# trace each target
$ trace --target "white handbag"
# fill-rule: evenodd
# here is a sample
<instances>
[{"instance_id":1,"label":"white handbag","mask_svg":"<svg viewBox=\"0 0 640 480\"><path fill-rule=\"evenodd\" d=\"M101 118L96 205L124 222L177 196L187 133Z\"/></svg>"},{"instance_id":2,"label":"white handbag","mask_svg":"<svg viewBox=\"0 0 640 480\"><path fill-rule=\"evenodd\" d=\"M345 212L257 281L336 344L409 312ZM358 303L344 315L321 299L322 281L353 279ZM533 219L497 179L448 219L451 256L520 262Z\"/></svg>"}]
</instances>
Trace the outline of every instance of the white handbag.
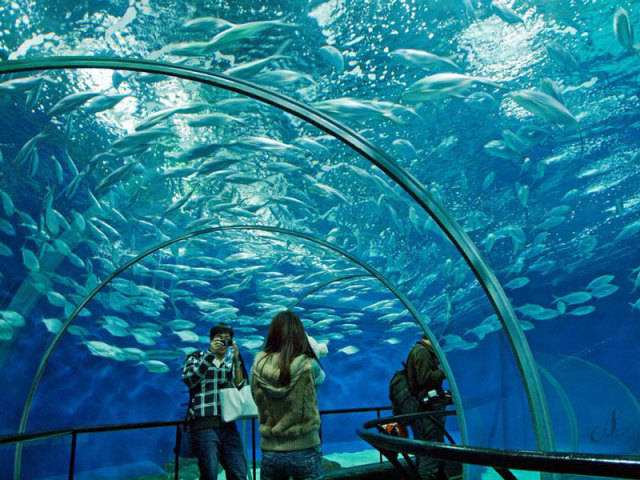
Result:
<instances>
[{"instance_id":1,"label":"white handbag","mask_svg":"<svg viewBox=\"0 0 640 480\"><path fill-rule=\"evenodd\" d=\"M250 385L246 385L239 389L234 387L221 389L220 393L222 416L223 422L230 422L242 417L246 417L257 416L258 412L257 407L253 399Z\"/></svg>"}]
</instances>

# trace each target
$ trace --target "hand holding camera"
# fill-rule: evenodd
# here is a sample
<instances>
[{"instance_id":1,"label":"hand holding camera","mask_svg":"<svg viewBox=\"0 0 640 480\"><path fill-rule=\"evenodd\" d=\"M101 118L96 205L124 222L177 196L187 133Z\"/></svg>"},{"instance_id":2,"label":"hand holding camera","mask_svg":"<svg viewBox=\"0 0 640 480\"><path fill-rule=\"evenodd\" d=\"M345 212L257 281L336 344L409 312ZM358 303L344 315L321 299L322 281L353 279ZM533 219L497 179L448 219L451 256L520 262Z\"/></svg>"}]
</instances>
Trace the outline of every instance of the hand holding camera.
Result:
<instances>
[{"instance_id":1,"label":"hand holding camera","mask_svg":"<svg viewBox=\"0 0 640 480\"><path fill-rule=\"evenodd\" d=\"M225 353L226 349L233 344L232 338L218 337L214 337L211 343L211 351L216 354L221 354Z\"/></svg>"}]
</instances>

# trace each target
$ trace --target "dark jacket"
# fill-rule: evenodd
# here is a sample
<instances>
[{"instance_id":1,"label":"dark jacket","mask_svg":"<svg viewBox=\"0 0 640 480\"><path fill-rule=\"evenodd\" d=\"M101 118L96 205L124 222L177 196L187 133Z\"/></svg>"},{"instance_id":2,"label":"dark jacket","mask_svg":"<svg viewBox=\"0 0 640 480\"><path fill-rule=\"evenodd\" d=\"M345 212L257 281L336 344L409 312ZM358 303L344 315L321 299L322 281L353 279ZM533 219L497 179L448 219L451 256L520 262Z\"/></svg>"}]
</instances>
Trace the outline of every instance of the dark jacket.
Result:
<instances>
[{"instance_id":1,"label":"dark jacket","mask_svg":"<svg viewBox=\"0 0 640 480\"><path fill-rule=\"evenodd\" d=\"M412 394L419 399L424 397L427 392L434 389L440 390L445 376L444 372L440 368L440 363L432 346L421 340L413 347L409 353L406 364L407 377L409 388Z\"/></svg>"}]
</instances>

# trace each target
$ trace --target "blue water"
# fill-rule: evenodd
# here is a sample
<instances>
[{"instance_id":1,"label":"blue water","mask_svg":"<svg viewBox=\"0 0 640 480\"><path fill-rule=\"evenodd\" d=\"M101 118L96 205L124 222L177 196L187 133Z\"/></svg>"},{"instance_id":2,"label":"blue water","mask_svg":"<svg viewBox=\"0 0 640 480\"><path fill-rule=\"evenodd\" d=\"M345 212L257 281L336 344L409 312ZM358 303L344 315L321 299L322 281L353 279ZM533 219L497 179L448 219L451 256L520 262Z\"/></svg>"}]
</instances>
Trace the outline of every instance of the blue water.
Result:
<instances>
[{"instance_id":1,"label":"blue water","mask_svg":"<svg viewBox=\"0 0 640 480\"><path fill-rule=\"evenodd\" d=\"M620 19L628 15L632 27L640 25L640 9L631 1L501 2L502 10L485 0L393 1L107 1L17 0L0 5L0 54L11 60L80 55L159 60L229 74L287 95L333 116L390 154L465 230L505 289L537 366L555 450L624 454L640 450L640 315L639 292L640 184L639 55L625 42ZM405 191L355 152L304 121L253 100L192 82L123 71L77 69L2 76L0 86L0 245L2 264L0 283L0 435L17 434L33 376L61 324L99 281L146 249L198 228L241 224L270 226L314 236L340 248L377 270L414 305L447 358L466 418L466 431L453 417L447 425L457 439L470 445L512 449L538 449L527 389L509 338L469 266L436 224ZM331 250L291 235L226 230L181 242L150 255L105 288L71 324L52 353L34 396L25 431L183 418L186 392L179 373L187 349L202 347L211 324L221 319L233 324L247 363L259 349L274 311L295 305L311 336L328 343L329 355L322 360L328 379L318 392L321 409L387 405L387 383L422 329L382 283L363 277L334 282L305 298L310 291L326 282L366 271ZM80 445L77 470L109 472L118 479L158 473L172 457L173 429L144 433L97 434ZM22 478L47 478L66 473L69 441L33 442L23 450ZM373 413L323 418L323 449L329 454L367 449L354 433ZM203 17L222 18L237 25L253 21L281 20L259 31L198 48L230 26L210 21L200 30L183 28L186 21ZM77 92L127 96L103 111L91 111L92 99L55 115L50 111L62 99ZM133 130L157 111L186 106L151 128L157 137L136 143ZM455 85L411 97L419 80L454 71ZM517 101L521 91L545 92L546 112ZM1 478L12 478L13 448L0 449ZM426 65L403 48L439 55ZM190 148L219 143L201 157ZM10 82L20 77L34 80L28 88ZM587 285L608 274L599 290ZM263 65L252 68L249 62L267 58Z\"/></svg>"}]
</instances>

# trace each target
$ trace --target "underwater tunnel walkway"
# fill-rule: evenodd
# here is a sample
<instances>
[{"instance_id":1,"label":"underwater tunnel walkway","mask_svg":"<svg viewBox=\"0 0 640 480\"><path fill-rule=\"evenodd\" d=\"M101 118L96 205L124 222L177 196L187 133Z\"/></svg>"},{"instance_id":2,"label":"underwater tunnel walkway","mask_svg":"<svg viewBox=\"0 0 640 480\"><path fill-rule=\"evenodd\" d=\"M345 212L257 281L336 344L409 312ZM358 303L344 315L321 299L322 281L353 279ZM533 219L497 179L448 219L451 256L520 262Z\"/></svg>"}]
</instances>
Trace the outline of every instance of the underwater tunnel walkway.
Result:
<instances>
[{"instance_id":1,"label":"underwater tunnel walkway","mask_svg":"<svg viewBox=\"0 0 640 480\"><path fill-rule=\"evenodd\" d=\"M406 192L434 220L457 249L473 272L488 297L508 337L521 377L527 395L528 405L533 421L533 428L538 448L542 450L553 450L553 434L546 401L538 371L529 346L511 305L500 283L472 241L462 228L448 212L424 187L419 181L401 167L390 157L362 136L323 113L288 97L248 82L198 69L148 61L111 58L77 57L56 57L36 60L9 61L0 64L0 74L61 69L80 69L84 68L125 70L161 74L202 83L246 96L272 106L297 117L336 138L381 170L389 178Z\"/></svg>"},{"instance_id":2,"label":"underwater tunnel walkway","mask_svg":"<svg viewBox=\"0 0 640 480\"><path fill-rule=\"evenodd\" d=\"M448 379L457 413L457 418L463 442L466 443L468 439L465 415L461 397L454 375L445 354L424 318L409 299L381 273L373 267L352 254L333 244L306 233L278 227L254 225L228 225L201 229L184 234L151 247L128 261L113 272L99 284L79 303L71 314L64 322L40 360L26 399L19 426L19 434L25 433L33 401L41 380L45 372L48 361L70 326L84 308L106 287L117 277L147 257L158 251L184 241L207 234L230 231L255 231L279 234L297 238L313 243L340 255L365 270L367 274L350 275L332 279L305 293L296 304L316 291L334 282L361 277L375 278L393 295L398 299L424 331L434 345ZM17 443L14 465L14 478L19 479L21 470L22 443Z\"/></svg>"}]
</instances>

